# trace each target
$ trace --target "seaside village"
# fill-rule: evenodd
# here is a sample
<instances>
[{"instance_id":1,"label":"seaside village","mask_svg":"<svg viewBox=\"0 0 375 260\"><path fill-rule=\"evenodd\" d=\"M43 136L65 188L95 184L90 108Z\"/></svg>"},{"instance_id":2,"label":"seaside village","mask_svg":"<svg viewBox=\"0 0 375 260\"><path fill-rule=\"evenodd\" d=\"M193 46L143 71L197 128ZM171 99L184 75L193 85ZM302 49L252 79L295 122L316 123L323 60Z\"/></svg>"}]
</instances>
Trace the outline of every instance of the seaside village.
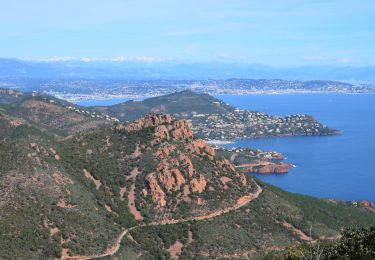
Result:
<instances>
[{"instance_id":1,"label":"seaside village","mask_svg":"<svg viewBox=\"0 0 375 260\"><path fill-rule=\"evenodd\" d=\"M312 117L305 115L294 115L283 117L272 116L259 112L236 109L232 112L221 114L202 114L192 113L192 118L193 128L198 135L209 141L212 140L231 140L240 138L296 135L316 135L327 134L330 130L324 125L320 124Z\"/></svg>"}]
</instances>

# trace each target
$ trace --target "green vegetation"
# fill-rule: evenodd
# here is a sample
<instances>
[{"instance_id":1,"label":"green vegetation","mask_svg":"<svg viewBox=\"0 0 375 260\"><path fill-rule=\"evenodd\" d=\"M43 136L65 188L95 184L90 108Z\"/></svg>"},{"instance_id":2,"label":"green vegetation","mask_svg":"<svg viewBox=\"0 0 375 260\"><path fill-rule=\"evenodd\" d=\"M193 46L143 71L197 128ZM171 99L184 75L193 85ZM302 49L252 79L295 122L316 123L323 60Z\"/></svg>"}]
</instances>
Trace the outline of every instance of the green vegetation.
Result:
<instances>
[{"instance_id":1,"label":"green vegetation","mask_svg":"<svg viewBox=\"0 0 375 260\"><path fill-rule=\"evenodd\" d=\"M296 234L282 225L283 220L309 235L312 228L312 237L316 239L335 236L341 233L341 227L354 227L359 226L370 227L375 225L375 219L373 213L365 209L360 210L340 202L334 203L296 194L289 193L267 184L262 184L263 191L259 198L239 210L205 221L195 221L182 225L175 225L159 226L163 231L163 235L155 231L154 227L146 227L132 231L133 238L143 245L136 250L141 250L143 254L148 255L163 249L164 255L167 255L166 249L178 239L185 245L181 254L181 259L190 259L194 258L203 259L219 258L224 256L261 259L265 257L278 259L283 257L285 250L308 248L308 243L304 241ZM124 242L118 255L122 255L132 248L132 243ZM368 241L368 247L373 246L373 242L365 240L371 236L366 232L359 241ZM192 242L187 242L188 231L192 232ZM345 243L348 248L351 243L347 238ZM302 222L306 223L302 228L297 226ZM169 233L169 238L162 237ZM374 235L372 227L371 235ZM170 241L168 244L162 241ZM289 246L292 245L300 245L304 246ZM300 259L298 258L286 258L290 259ZM343 259L339 257L335 259Z\"/></svg>"},{"instance_id":2,"label":"green vegetation","mask_svg":"<svg viewBox=\"0 0 375 260\"><path fill-rule=\"evenodd\" d=\"M187 90L167 95L150 98L140 101L133 101L133 100L123 103L107 107L93 107L92 109L115 117L123 121L131 121L144 116L151 112L164 113L183 116L188 114L191 115L192 111L199 114L218 114L227 113L233 111L235 108L226 104L223 102L207 94L200 94Z\"/></svg>"},{"instance_id":3,"label":"green vegetation","mask_svg":"<svg viewBox=\"0 0 375 260\"><path fill-rule=\"evenodd\" d=\"M113 124L113 120L102 115L92 113L65 101L48 96L25 93L19 96L11 95L5 95L0 93L0 119L6 120L15 128L24 129L25 127L32 128L36 128L48 135L59 137L64 137L70 134L78 132L106 126Z\"/></svg>"},{"instance_id":4,"label":"green vegetation","mask_svg":"<svg viewBox=\"0 0 375 260\"><path fill-rule=\"evenodd\" d=\"M375 259L375 227L370 228L358 228L346 229L343 233L339 241L335 242L320 242L316 244L303 245L288 247L283 257L284 260L297 260L302 258L309 259L319 259L323 260L340 259Z\"/></svg>"},{"instance_id":5,"label":"green vegetation","mask_svg":"<svg viewBox=\"0 0 375 260\"><path fill-rule=\"evenodd\" d=\"M134 120L150 113L166 113L171 114L177 118L191 120L194 130L196 136L208 140L230 140L238 138L255 137L295 135L333 135L338 134L338 132L323 125L316 121L313 117L305 115L294 115L283 117L276 117L255 111L241 110L231 106L207 94L197 93L187 90L163 96L150 98L140 101L128 101L124 103L106 107L93 107L92 110L115 117L122 121Z\"/></svg>"},{"instance_id":6,"label":"green vegetation","mask_svg":"<svg viewBox=\"0 0 375 260\"><path fill-rule=\"evenodd\" d=\"M170 248L181 246L180 258L185 259L202 259L226 257L258 258L278 256L282 257L286 248L299 242L305 245L300 233L309 235L310 227L313 240L337 236L342 228L361 227L367 228L375 225L374 213L364 208L357 208L343 202L326 201L286 192L256 180L264 188L259 197L239 209L207 220L189 221L177 224L160 225L160 221L185 219L189 217L206 215L233 206L241 197L255 192L256 186L253 179L237 172L221 158L230 156L225 152L212 150L203 143L192 138L190 128L174 121L157 123L163 117L153 116L140 124L102 127L101 120L67 109L66 105L56 101L47 103L42 97L20 96L2 99L0 109L0 259L52 259L67 255L86 255L101 254L114 245L119 234L124 230L130 228L116 255L124 259L139 257L147 259L167 259L171 257ZM356 252L365 257L366 251L356 250L363 244L363 250L372 250L373 228L346 234L338 244L327 244L324 248L329 252L339 252L337 258L347 252L351 254ZM254 151L241 151L236 160L251 160ZM138 128L144 122L152 124ZM83 128L75 128L80 124L85 124ZM305 247L297 249L303 252Z\"/></svg>"}]
</instances>

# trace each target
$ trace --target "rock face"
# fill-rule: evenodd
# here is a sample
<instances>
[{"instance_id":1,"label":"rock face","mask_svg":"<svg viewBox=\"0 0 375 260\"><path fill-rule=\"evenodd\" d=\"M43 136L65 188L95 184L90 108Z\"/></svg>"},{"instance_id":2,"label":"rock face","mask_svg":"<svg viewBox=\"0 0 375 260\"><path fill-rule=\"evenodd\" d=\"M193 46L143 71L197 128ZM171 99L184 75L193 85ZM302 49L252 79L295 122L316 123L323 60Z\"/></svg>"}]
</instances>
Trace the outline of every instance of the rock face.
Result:
<instances>
[{"instance_id":1,"label":"rock face","mask_svg":"<svg viewBox=\"0 0 375 260\"><path fill-rule=\"evenodd\" d=\"M129 132L138 131L145 128L153 126L156 126L164 124L171 124L173 120L176 120L171 115L167 115L161 114L160 115L154 114L150 114L129 124L124 125L120 125L115 128L118 130L125 130Z\"/></svg>"},{"instance_id":2,"label":"rock face","mask_svg":"<svg viewBox=\"0 0 375 260\"><path fill-rule=\"evenodd\" d=\"M191 131L190 123L187 122L189 121L183 120L178 120L180 121L175 121L172 126L172 129L171 134L174 139L178 140L187 139L185 138L191 139L193 136L192 129Z\"/></svg>"},{"instance_id":3,"label":"rock face","mask_svg":"<svg viewBox=\"0 0 375 260\"><path fill-rule=\"evenodd\" d=\"M239 178L242 185L242 186L246 186L247 185L247 181L245 176L237 171L233 165L233 164L230 163L230 161L223 157L222 157L219 163L223 168L229 168L232 173L237 177Z\"/></svg>"},{"instance_id":4,"label":"rock face","mask_svg":"<svg viewBox=\"0 0 375 260\"><path fill-rule=\"evenodd\" d=\"M223 156L221 160L222 165L229 168L232 172L236 172L236 170L234 166L229 162L230 161L225 158Z\"/></svg>"},{"instance_id":5,"label":"rock face","mask_svg":"<svg viewBox=\"0 0 375 260\"><path fill-rule=\"evenodd\" d=\"M190 187L192 191L192 192L196 192L200 193L204 191L206 187L207 182L204 176L200 175L199 178L194 178L191 182Z\"/></svg>"},{"instance_id":6,"label":"rock face","mask_svg":"<svg viewBox=\"0 0 375 260\"><path fill-rule=\"evenodd\" d=\"M91 174L90 172L85 169L83 169L84 176L89 180L93 182L95 184L96 190L98 190L102 184L101 184L100 180L95 179Z\"/></svg>"},{"instance_id":7,"label":"rock face","mask_svg":"<svg viewBox=\"0 0 375 260\"><path fill-rule=\"evenodd\" d=\"M177 146L168 144L158 149L157 153L156 151L156 156L161 159L166 157L170 155L172 151L173 152L176 148L176 147Z\"/></svg>"},{"instance_id":8,"label":"rock face","mask_svg":"<svg viewBox=\"0 0 375 260\"><path fill-rule=\"evenodd\" d=\"M185 165L187 166L187 170L189 177L192 177L193 176L195 171L192 163L189 157L184 154L181 154L179 158L180 162Z\"/></svg>"},{"instance_id":9,"label":"rock face","mask_svg":"<svg viewBox=\"0 0 375 260\"><path fill-rule=\"evenodd\" d=\"M170 169L169 167L170 167L168 163L164 161L159 166L158 171L159 169L158 174L159 180L167 190L168 191L172 191L170 190L176 191L180 189L182 185L186 183L186 181L179 169L177 168Z\"/></svg>"},{"instance_id":10,"label":"rock face","mask_svg":"<svg viewBox=\"0 0 375 260\"><path fill-rule=\"evenodd\" d=\"M123 130L128 132L132 132L141 130L150 127L155 127L154 135L155 139L151 141L151 145L155 145L160 143L163 141L172 139L175 140L193 139L193 134L189 122L185 120L176 120L173 116L169 115L159 114L150 114L142 118L137 120L132 123L120 125L116 127L116 130Z\"/></svg>"},{"instance_id":11,"label":"rock face","mask_svg":"<svg viewBox=\"0 0 375 260\"><path fill-rule=\"evenodd\" d=\"M140 194L137 205L142 213L146 213L149 208L147 204L150 200L153 202L152 209L157 209L157 213L162 219L177 213L182 201L189 205L182 206L193 209L191 213L196 214L207 211L211 207L215 207L223 202L223 198L217 203L215 199L207 200L207 196L215 197L214 193L220 190L229 195L225 200L234 200L248 187L246 177L237 171L235 167L226 159L216 160L216 150L208 145L201 139L194 139L189 121L176 119L169 115L150 114L145 117L137 120L133 123L116 126L116 130L121 134L140 131L146 128L153 128L152 132L145 141L140 143L144 152L138 156L132 156L133 159L141 160L144 156L148 156L148 160L152 160L155 166L146 172L140 169L144 173L145 187L137 187L138 191L132 193Z\"/></svg>"},{"instance_id":12,"label":"rock face","mask_svg":"<svg viewBox=\"0 0 375 260\"><path fill-rule=\"evenodd\" d=\"M147 183L151 192L151 195L158 208L163 207L166 205L165 194L164 192L159 185L156 177L155 174L149 174L146 178Z\"/></svg>"},{"instance_id":13,"label":"rock face","mask_svg":"<svg viewBox=\"0 0 375 260\"><path fill-rule=\"evenodd\" d=\"M289 164L281 162L282 163L264 162L259 162L258 164L254 164L242 165L240 166L247 172L251 173L268 174L274 173L279 174L288 173L288 172L292 166Z\"/></svg>"},{"instance_id":14,"label":"rock face","mask_svg":"<svg viewBox=\"0 0 375 260\"><path fill-rule=\"evenodd\" d=\"M160 125L156 127L154 135L155 137L160 139L163 140L169 140L170 137L168 128L164 125Z\"/></svg>"},{"instance_id":15,"label":"rock face","mask_svg":"<svg viewBox=\"0 0 375 260\"><path fill-rule=\"evenodd\" d=\"M212 159L216 156L216 152L215 152L214 148L211 147L206 145L205 141L201 139L197 139L199 140L195 140L189 145L189 149L193 152L204 155L205 154L206 154Z\"/></svg>"}]
</instances>

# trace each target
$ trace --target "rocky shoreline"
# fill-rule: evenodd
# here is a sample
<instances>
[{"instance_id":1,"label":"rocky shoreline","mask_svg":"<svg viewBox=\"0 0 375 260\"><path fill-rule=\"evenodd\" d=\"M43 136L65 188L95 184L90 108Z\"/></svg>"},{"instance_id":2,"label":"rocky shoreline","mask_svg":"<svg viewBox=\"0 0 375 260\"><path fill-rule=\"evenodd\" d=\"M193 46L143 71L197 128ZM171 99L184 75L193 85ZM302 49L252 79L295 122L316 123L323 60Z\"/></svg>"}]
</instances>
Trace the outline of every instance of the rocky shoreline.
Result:
<instances>
[{"instance_id":1,"label":"rocky shoreline","mask_svg":"<svg viewBox=\"0 0 375 260\"><path fill-rule=\"evenodd\" d=\"M290 169L294 167L292 164L284 162L285 158L282 154L274 151L264 151L257 149L258 150L247 148L233 148L227 149L217 146L216 148L217 154L224 157L234 165L239 170L245 173L268 174L283 174L288 173Z\"/></svg>"},{"instance_id":2,"label":"rocky shoreline","mask_svg":"<svg viewBox=\"0 0 375 260\"><path fill-rule=\"evenodd\" d=\"M237 167L243 170L243 171L247 173L266 174L283 174L288 173L291 168L293 168L293 166L294 165L283 162L276 162L262 161L257 162L259 163L247 164L240 165Z\"/></svg>"}]
</instances>

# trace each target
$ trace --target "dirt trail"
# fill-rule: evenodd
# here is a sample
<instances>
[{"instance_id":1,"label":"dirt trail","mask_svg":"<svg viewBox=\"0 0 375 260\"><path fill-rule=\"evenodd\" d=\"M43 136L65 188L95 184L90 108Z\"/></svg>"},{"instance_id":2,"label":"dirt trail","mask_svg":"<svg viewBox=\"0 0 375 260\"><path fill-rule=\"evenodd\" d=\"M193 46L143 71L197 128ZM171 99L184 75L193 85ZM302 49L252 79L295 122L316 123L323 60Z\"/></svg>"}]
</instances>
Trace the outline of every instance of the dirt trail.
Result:
<instances>
[{"instance_id":1,"label":"dirt trail","mask_svg":"<svg viewBox=\"0 0 375 260\"><path fill-rule=\"evenodd\" d=\"M283 221L282 224L285 228L291 231L302 240L305 241L313 241L313 239L302 231L303 230L298 229L289 223L288 223L285 221Z\"/></svg>"},{"instance_id":2,"label":"dirt trail","mask_svg":"<svg viewBox=\"0 0 375 260\"><path fill-rule=\"evenodd\" d=\"M313 243L313 244L319 242L319 240L337 240L341 238L342 236L343 235L339 234L332 236L320 236L320 238L318 239L314 239L310 236L305 233L301 230L295 227L289 223L285 221L281 222L277 222L280 223L287 229L291 231L302 240L305 241L307 241Z\"/></svg>"},{"instance_id":3,"label":"dirt trail","mask_svg":"<svg viewBox=\"0 0 375 260\"><path fill-rule=\"evenodd\" d=\"M257 188L256 192L247 195L239 198L236 204L232 206L227 208L214 211L206 215L201 216L197 216L183 219L169 220L148 223L132 227L128 229L123 230L116 240L115 244L107 249L105 253L96 255L86 256L79 256L81 255L73 256L69 256L65 255L60 259L72 259L85 260L92 259L101 258L109 256L112 256L119 250L121 242L124 236L130 231L137 228L142 227L161 225L175 224L187 222L195 220L199 221L200 220L205 220L217 217L224 214L238 209L246 205L253 200L259 197L263 190L254 180L254 183Z\"/></svg>"}]
</instances>

